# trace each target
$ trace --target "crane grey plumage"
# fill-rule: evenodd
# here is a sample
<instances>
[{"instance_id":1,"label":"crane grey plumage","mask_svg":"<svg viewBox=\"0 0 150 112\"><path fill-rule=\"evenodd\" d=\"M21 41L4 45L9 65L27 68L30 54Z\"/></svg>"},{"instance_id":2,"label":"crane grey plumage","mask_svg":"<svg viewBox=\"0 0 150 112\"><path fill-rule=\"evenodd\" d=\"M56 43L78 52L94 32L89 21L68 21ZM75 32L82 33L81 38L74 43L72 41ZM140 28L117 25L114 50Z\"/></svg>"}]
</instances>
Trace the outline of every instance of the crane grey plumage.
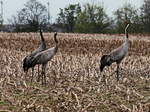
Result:
<instances>
[{"instance_id":1,"label":"crane grey plumage","mask_svg":"<svg viewBox=\"0 0 150 112\"><path fill-rule=\"evenodd\" d=\"M40 46L35 50L31 53L31 57L36 55L38 53L46 49L46 45L42 32L40 28L40 33L41 39Z\"/></svg>"},{"instance_id":2,"label":"crane grey plumage","mask_svg":"<svg viewBox=\"0 0 150 112\"><path fill-rule=\"evenodd\" d=\"M32 57L36 55L38 53L46 49L46 45L42 32L40 28L40 35L41 39L39 47L35 50L29 55L24 58L23 61L23 68L24 72L28 72L28 69L31 68L32 68L32 77L33 79L34 71L34 67L30 66L31 65L31 61ZM38 67L38 75L39 73L39 65ZM31 78L31 80L32 80L32 79Z\"/></svg>"},{"instance_id":3,"label":"crane grey plumage","mask_svg":"<svg viewBox=\"0 0 150 112\"><path fill-rule=\"evenodd\" d=\"M55 46L46 50L41 52L37 54L33 57L32 56L31 63L30 64L32 65L29 65L33 67L38 64L42 64L42 85L43 83L43 76L46 84L46 79L45 72L46 66L48 62L49 61L50 61L57 52L58 48L58 42L56 36L57 36L57 32L55 32L54 36Z\"/></svg>"},{"instance_id":4,"label":"crane grey plumage","mask_svg":"<svg viewBox=\"0 0 150 112\"><path fill-rule=\"evenodd\" d=\"M113 50L113 51L106 55L103 55L100 61L100 65L101 63L100 67L101 73L105 67L105 66L109 66L113 63L116 62L117 64L117 80L119 80L119 66L121 62L124 58L126 55L128 51L129 46L128 33L128 29L129 25L128 23L125 29L125 32L126 36L124 42L121 46L116 49Z\"/></svg>"}]
</instances>

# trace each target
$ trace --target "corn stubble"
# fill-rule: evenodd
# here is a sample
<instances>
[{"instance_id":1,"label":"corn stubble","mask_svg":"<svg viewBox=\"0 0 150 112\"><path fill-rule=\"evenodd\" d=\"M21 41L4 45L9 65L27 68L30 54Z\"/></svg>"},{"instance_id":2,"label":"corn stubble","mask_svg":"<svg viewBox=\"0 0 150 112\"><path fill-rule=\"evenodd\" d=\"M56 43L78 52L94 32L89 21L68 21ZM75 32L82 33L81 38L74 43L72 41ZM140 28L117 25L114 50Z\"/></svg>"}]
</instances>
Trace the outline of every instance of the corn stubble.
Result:
<instances>
[{"instance_id":1,"label":"corn stubble","mask_svg":"<svg viewBox=\"0 0 150 112\"><path fill-rule=\"evenodd\" d=\"M130 36L130 41L131 47L129 50L129 54L123 61L121 65L122 68L120 72L121 76L120 80L117 84L115 72L116 66L114 63L111 67L105 69L102 74L99 70L99 63L100 57L104 54L109 52L113 49L120 45L122 41L122 35L109 35L75 34L62 34L62 33L58 35L60 50L48 65L46 72L47 76L47 86L43 87L40 83L37 82L37 73L35 74L33 84L30 83L31 77L31 69L28 73L25 80L25 74L22 69L22 59L34 49L38 46L39 40L39 34L35 33L18 33L20 34L12 33L1 33L0 42L0 52L1 56L0 61L0 111L25 112L150 112L150 80L148 76L150 73L150 49L147 48L150 46L150 42L149 37ZM53 46L53 34L44 33L44 37L46 38L47 46L49 47Z\"/></svg>"}]
</instances>

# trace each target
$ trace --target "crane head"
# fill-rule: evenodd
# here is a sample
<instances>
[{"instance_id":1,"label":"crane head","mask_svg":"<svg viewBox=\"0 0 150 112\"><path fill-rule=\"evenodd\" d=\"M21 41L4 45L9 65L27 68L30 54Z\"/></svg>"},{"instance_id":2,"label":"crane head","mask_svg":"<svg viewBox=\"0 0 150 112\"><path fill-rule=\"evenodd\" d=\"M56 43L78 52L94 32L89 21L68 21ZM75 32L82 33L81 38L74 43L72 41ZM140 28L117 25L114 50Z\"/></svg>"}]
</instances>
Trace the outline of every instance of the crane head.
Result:
<instances>
[{"instance_id":1,"label":"crane head","mask_svg":"<svg viewBox=\"0 0 150 112\"><path fill-rule=\"evenodd\" d=\"M23 60L23 68L24 72L27 72L30 67L32 67L31 64L30 60L33 58L29 56L26 56Z\"/></svg>"},{"instance_id":2,"label":"crane head","mask_svg":"<svg viewBox=\"0 0 150 112\"><path fill-rule=\"evenodd\" d=\"M24 72L27 72L29 68L27 67L23 67Z\"/></svg>"},{"instance_id":3,"label":"crane head","mask_svg":"<svg viewBox=\"0 0 150 112\"><path fill-rule=\"evenodd\" d=\"M27 57L25 57L23 61L23 68L24 72L28 71L27 62Z\"/></svg>"},{"instance_id":4,"label":"crane head","mask_svg":"<svg viewBox=\"0 0 150 112\"><path fill-rule=\"evenodd\" d=\"M100 71L102 72L105 67L106 66L110 66L112 63L110 55L103 55L100 61Z\"/></svg>"},{"instance_id":5,"label":"crane head","mask_svg":"<svg viewBox=\"0 0 150 112\"><path fill-rule=\"evenodd\" d=\"M56 40L57 33L56 31L54 34L54 39L57 44L58 42L57 38Z\"/></svg>"},{"instance_id":6,"label":"crane head","mask_svg":"<svg viewBox=\"0 0 150 112\"><path fill-rule=\"evenodd\" d=\"M55 32L54 34L55 38L57 36L57 32Z\"/></svg>"}]
</instances>

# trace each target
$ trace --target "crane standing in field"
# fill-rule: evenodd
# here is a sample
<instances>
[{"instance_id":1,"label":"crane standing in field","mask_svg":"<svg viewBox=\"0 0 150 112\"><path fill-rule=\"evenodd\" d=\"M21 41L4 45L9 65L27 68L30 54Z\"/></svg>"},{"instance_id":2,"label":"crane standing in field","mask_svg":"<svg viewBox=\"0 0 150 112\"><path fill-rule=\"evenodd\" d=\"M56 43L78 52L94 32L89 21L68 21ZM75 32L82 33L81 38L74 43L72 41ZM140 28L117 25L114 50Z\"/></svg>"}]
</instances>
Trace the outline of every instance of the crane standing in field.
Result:
<instances>
[{"instance_id":1,"label":"crane standing in field","mask_svg":"<svg viewBox=\"0 0 150 112\"><path fill-rule=\"evenodd\" d=\"M129 25L128 23L125 29L125 32L126 36L124 42L121 46L116 49L114 49L111 53L107 55L103 55L100 61L101 65L100 66L101 73L102 72L105 66L109 66L113 63L116 62L117 64L117 72L116 70L117 74L117 81L119 81L119 66L121 62L124 58L126 55L128 51L129 46L128 33L128 29Z\"/></svg>"},{"instance_id":2,"label":"crane standing in field","mask_svg":"<svg viewBox=\"0 0 150 112\"><path fill-rule=\"evenodd\" d=\"M46 45L42 32L40 28L40 31L41 41L39 47L35 50L29 55L24 58L23 61L23 68L24 72L26 72L27 73L29 68L32 68L32 76L31 83L33 78L34 72L34 67L31 67L30 64L32 57L36 55L38 53L46 49ZM39 78L39 64L38 66L38 80Z\"/></svg>"},{"instance_id":3,"label":"crane standing in field","mask_svg":"<svg viewBox=\"0 0 150 112\"><path fill-rule=\"evenodd\" d=\"M46 85L46 75L45 74L46 66L48 62L49 61L50 61L57 52L58 48L58 41L56 37L57 36L57 32L55 32L54 35L55 46L46 50L39 53L32 57L30 64L31 67L33 67L38 64L42 64L42 84L44 84L44 80Z\"/></svg>"}]
</instances>

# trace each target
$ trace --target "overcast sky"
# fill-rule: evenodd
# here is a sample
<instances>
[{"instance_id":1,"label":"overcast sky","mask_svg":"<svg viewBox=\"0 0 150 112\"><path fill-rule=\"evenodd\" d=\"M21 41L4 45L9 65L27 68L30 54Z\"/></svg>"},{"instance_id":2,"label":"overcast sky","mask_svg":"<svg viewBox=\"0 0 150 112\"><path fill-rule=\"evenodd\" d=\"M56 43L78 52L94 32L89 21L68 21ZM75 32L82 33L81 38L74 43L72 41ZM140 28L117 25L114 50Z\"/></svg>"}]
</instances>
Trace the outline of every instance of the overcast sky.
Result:
<instances>
[{"instance_id":1,"label":"overcast sky","mask_svg":"<svg viewBox=\"0 0 150 112\"><path fill-rule=\"evenodd\" d=\"M67 6L68 4L79 3L82 5L88 2L92 3L93 2L97 4L103 4L103 5L105 9L107 14L111 16L112 16L112 12L113 12L118 8L122 6L126 3L130 3L134 6L138 8L143 4L143 0L38 0L39 1L43 4L47 6L47 2L49 1L50 3L50 13L52 17L52 21L54 22L56 18L59 11L59 8L63 8ZM7 20L13 16L11 15L15 15L17 11L18 11L24 7L24 4L29 0L3 0L4 6L4 22L7 23Z\"/></svg>"}]
</instances>

